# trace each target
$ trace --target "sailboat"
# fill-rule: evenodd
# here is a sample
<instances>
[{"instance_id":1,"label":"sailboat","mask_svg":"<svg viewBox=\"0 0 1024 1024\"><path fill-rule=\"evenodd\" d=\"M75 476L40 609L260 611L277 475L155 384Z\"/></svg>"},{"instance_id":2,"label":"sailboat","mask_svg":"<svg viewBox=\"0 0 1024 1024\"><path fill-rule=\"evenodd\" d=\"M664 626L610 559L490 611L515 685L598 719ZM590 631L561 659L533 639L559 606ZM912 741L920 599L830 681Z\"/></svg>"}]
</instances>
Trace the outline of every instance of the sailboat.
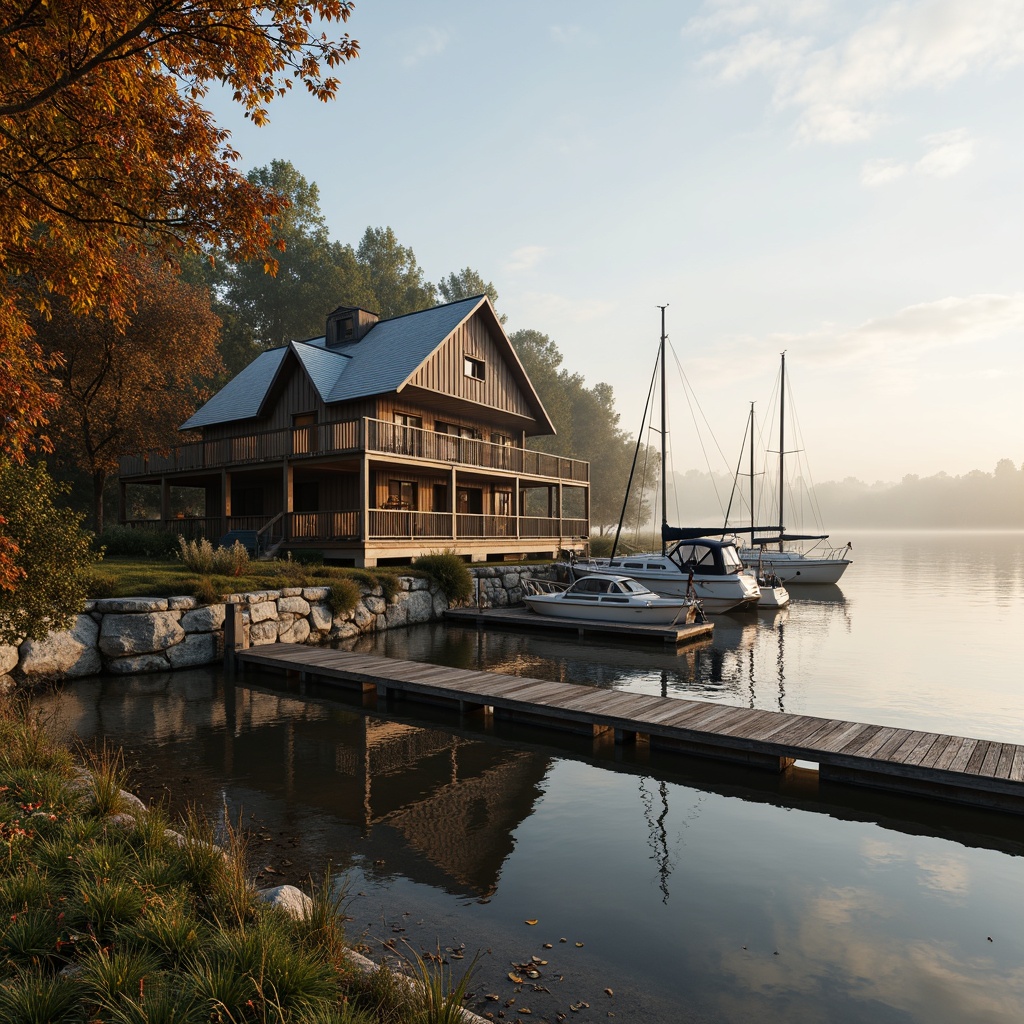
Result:
<instances>
[{"instance_id":1,"label":"sailboat","mask_svg":"<svg viewBox=\"0 0 1024 1024\"><path fill-rule=\"evenodd\" d=\"M763 555L759 554L756 566L748 564L748 570L756 572L756 578L761 594L758 604L758 608L767 608L778 609L786 607L790 601L790 596L783 583L773 570L765 567ZM754 404L751 402L748 427L750 441L749 448L749 473L751 521L750 532L752 538L758 529L755 524L755 464L754 435L755 431ZM738 466L735 479L737 484L740 475ZM730 515L727 509L726 523Z\"/></svg>"},{"instance_id":2,"label":"sailboat","mask_svg":"<svg viewBox=\"0 0 1024 1024\"><path fill-rule=\"evenodd\" d=\"M712 535L722 531L670 527L667 520L667 485L665 385L665 307L661 307L661 340L659 354L661 378L661 478L662 546L660 552L615 556L619 532L610 558L578 560L571 563L569 569L572 576L615 573L637 580L656 593L668 596L696 596L706 613L718 613L749 609L757 606L761 593L754 576L746 572L734 539L723 537L714 540ZM625 489L627 499L631 480Z\"/></svg>"},{"instance_id":3,"label":"sailboat","mask_svg":"<svg viewBox=\"0 0 1024 1024\"><path fill-rule=\"evenodd\" d=\"M778 527L751 528L750 548L741 552L748 567L756 565L775 574L785 585L804 584L836 584L852 561L848 556L852 548L852 542L838 548L828 544L828 534L810 535L787 534L784 525L785 471L785 396L786 392L785 355L784 351L781 356L778 486ZM785 545L793 543L815 542L808 548L792 548ZM753 516L753 497L750 504Z\"/></svg>"}]
</instances>

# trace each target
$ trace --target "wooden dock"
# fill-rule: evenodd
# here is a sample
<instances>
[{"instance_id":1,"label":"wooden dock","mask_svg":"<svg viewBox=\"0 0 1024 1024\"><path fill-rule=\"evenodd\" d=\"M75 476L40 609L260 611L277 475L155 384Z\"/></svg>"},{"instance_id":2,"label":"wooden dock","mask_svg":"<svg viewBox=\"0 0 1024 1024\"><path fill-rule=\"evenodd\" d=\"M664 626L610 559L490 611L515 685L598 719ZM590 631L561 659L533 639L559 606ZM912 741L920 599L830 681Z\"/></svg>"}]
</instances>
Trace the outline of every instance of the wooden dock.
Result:
<instances>
[{"instance_id":1,"label":"wooden dock","mask_svg":"<svg viewBox=\"0 0 1024 1024\"><path fill-rule=\"evenodd\" d=\"M447 620L475 627L493 627L542 632L571 632L581 637L589 636L607 639L657 641L679 645L687 644L712 637L714 626L711 622L662 626L635 624L598 623L592 620L564 618L539 615L526 607L510 608L463 608L449 609L445 614Z\"/></svg>"},{"instance_id":2,"label":"wooden dock","mask_svg":"<svg viewBox=\"0 0 1024 1024\"><path fill-rule=\"evenodd\" d=\"M1024 813L1024 746L875 725L617 691L298 645L274 644L236 652L240 664L275 669L357 688L378 703L404 699L451 707L464 714L477 714L581 733L624 744L640 742L690 755L727 760L778 772L798 760L817 763L821 779L886 789L1018 814Z\"/></svg>"}]
</instances>

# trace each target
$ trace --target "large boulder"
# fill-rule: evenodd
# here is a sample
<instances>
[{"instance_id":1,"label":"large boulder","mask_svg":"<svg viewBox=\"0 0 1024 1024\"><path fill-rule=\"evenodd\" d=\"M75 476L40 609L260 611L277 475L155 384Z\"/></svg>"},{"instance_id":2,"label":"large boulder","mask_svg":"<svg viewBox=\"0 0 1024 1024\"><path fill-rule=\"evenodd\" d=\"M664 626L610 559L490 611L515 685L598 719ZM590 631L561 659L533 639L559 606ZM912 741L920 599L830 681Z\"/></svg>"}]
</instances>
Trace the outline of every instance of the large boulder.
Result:
<instances>
[{"instance_id":1,"label":"large boulder","mask_svg":"<svg viewBox=\"0 0 1024 1024\"><path fill-rule=\"evenodd\" d=\"M186 633L206 633L223 628L227 606L223 604L213 604L184 612L179 623Z\"/></svg>"},{"instance_id":2,"label":"large boulder","mask_svg":"<svg viewBox=\"0 0 1024 1024\"><path fill-rule=\"evenodd\" d=\"M17 646L7 645L0 645L0 675L8 674L16 667L19 661L19 652Z\"/></svg>"},{"instance_id":3,"label":"large boulder","mask_svg":"<svg viewBox=\"0 0 1024 1024\"><path fill-rule=\"evenodd\" d=\"M294 919L303 920L308 916L312 909L313 903L311 898L296 887L289 885L282 885L273 888L258 890L256 896L273 906L278 907Z\"/></svg>"},{"instance_id":4,"label":"large boulder","mask_svg":"<svg viewBox=\"0 0 1024 1024\"><path fill-rule=\"evenodd\" d=\"M279 615L289 613L306 616L310 613L310 606L308 602L300 596L286 596L278 599L276 603Z\"/></svg>"},{"instance_id":5,"label":"large boulder","mask_svg":"<svg viewBox=\"0 0 1024 1024\"><path fill-rule=\"evenodd\" d=\"M99 648L107 657L116 658L160 652L181 642L185 635L180 623L180 612L165 612L111 614L104 616L99 639Z\"/></svg>"},{"instance_id":6,"label":"large boulder","mask_svg":"<svg viewBox=\"0 0 1024 1024\"><path fill-rule=\"evenodd\" d=\"M148 653L143 654L110 659L105 666L109 672L119 675L142 674L168 671L170 665L166 655L162 653Z\"/></svg>"},{"instance_id":7,"label":"large boulder","mask_svg":"<svg viewBox=\"0 0 1024 1024\"><path fill-rule=\"evenodd\" d=\"M27 640L20 645L20 671L27 677L53 677L72 678L100 673L102 666L100 655L96 648L99 627L90 615L77 615L71 629L50 633L43 641Z\"/></svg>"},{"instance_id":8,"label":"large boulder","mask_svg":"<svg viewBox=\"0 0 1024 1024\"><path fill-rule=\"evenodd\" d=\"M259 623L273 619L276 620L278 615L278 609L276 601L263 601L254 603L249 606L249 615L251 623Z\"/></svg>"},{"instance_id":9,"label":"large boulder","mask_svg":"<svg viewBox=\"0 0 1024 1024\"><path fill-rule=\"evenodd\" d=\"M406 594L403 602L406 614L406 619L409 624L425 623L431 620L433 616L433 600L429 592L425 590L416 590Z\"/></svg>"},{"instance_id":10,"label":"large boulder","mask_svg":"<svg viewBox=\"0 0 1024 1024\"><path fill-rule=\"evenodd\" d=\"M319 632L326 632L330 630L333 619L332 610L328 604L320 602L310 604L309 621L311 628Z\"/></svg>"},{"instance_id":11,"label":"large boulder","mask_svg":"<svg viewBox=\"0 0 1024 1024\"><path fill-rule=\"evenodd\" d=\"M191 633L186 635L183 641L167 650L167 656L173 669L209 664L217 660L216 639L212 633Z\"/></svg>"},{"instance_id":12,"label":"large boulder","mask_svg":"<svg viewBox=\"0 0 1024 1024\"><path fill-rule=\"evenodd\" d=\"M294 621L281 631L279 639L283 643L304 643L308 638L310 634L310 627L308 621L304 618L296 618Z\"/></svg>"}]
</instances>

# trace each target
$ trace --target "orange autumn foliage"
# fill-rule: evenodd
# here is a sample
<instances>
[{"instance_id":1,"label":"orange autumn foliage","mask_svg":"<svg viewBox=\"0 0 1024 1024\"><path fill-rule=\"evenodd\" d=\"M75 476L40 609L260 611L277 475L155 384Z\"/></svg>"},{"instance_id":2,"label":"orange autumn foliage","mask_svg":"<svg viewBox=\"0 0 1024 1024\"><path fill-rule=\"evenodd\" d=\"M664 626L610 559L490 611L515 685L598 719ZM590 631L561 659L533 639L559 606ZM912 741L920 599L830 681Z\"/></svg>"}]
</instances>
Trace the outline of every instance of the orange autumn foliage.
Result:
<instances>
[{"instance_id":1,"label":"orange autumn foliage","mask_svg":"<svg viewBox=\"0 0 1024 1024\"><path fill-rule=\"evenodd\" d=\"M210 87L223 85L257 125L266 122L268 103L298 83L320 100L332 99L339 84L332 71L358 54L358 44L345 33L331 38L314 26L348 21L352 0L283 0L261 7L233 0L0 0L0 457L22 462L27 452L48 446L42 431L54 402L49 374L57 367L34 342L29 321L33 313L49 314L53 296L61 296L74 314L101 313L116 324L130 319L133 301L117 268L124 247L141 243L172 260L184 253L218 248L236 258L261 260L274 270L271 220L282 210L282 198L248 181L235 167L238 155L203 103ZM4 549L0 544L0 587L10 583Z\"/></svg>"}]
</instances>

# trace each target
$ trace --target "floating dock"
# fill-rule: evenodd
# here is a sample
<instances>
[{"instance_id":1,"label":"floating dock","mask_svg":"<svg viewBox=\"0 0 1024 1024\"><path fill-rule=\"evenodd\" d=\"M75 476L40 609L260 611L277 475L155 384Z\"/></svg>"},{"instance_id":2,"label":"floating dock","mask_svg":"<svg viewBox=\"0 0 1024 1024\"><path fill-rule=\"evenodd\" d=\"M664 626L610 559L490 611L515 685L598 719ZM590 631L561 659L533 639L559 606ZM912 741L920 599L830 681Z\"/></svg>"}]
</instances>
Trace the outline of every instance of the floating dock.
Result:
<instances>
[{"instance_id":1,"label":"floating dock","mask_svg":"<svg viewBox=\"0 0 1024 1024\"><path fill-rule=\"evenodd\" d=\"M628 640L658 641L680 645L712 637L714 626L711 622L659 626L634 623L622 624L540 615L526 608L464 608L450 609L445 613L446 620L475 627L493 627L542 632L572 632L578 635Z\"/></svg>"},{"instance_id":2,"label":"floating dock","mask_svg":"<svg viewBox=\"0 0 1024 1024\"><path fill-rule=\"evenodd\" d=\"M447 706L461 713L518 721L605 738L623 744L646 743L653 747L735 762L780 773L796 760L817 763L821 779L879 788L1019 814L1024 813L1024 749L1022 745L689 700L618 691L291 644L273 644L235 652L239 664L275 669L359 689L376 703L403 700Z\"/></svg>"}]
</instances>

